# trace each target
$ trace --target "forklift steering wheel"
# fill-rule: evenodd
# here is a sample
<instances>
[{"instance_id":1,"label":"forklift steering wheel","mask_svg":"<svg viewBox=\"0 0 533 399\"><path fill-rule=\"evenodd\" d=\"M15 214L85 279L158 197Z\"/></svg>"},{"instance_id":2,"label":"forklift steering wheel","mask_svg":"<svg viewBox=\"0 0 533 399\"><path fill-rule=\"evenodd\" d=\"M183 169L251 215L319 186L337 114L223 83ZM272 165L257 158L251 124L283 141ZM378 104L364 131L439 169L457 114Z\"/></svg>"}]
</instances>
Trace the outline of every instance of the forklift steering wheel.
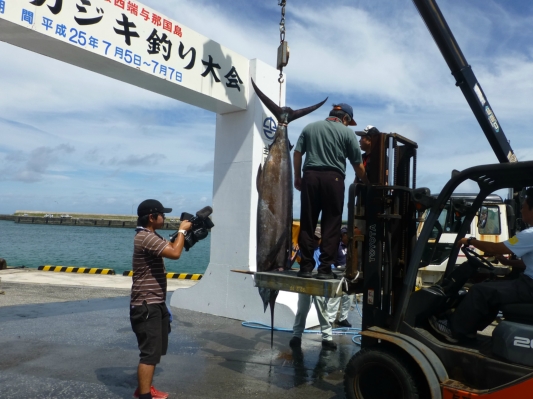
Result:
<instances>
[{"instance_id":1,"label":"forklift steering wheel","mask_svg":"<svg viewBox=\"0 0 533 399\"><path fill-rule=\"evenodd\" d=\"M473 250L468 247L464 246L461 249L462 251L470 262L476 266L479 267L487 269L491 271L495 271L495 266L489 261L485 258L480 255Z\"/></svg>"}]
</instances>

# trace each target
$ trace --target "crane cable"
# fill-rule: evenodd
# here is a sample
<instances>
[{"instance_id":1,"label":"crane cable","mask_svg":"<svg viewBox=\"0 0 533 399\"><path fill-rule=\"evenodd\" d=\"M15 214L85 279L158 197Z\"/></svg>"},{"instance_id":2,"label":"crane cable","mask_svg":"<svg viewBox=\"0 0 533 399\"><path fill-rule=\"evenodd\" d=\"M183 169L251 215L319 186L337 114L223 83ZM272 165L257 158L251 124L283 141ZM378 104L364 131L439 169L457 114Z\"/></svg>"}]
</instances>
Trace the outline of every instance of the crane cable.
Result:
<instances>
[{"instance_id":1,"label":"crane cable","mask_svg":"<svg viewBox=\"0 0 533 399\"><path fill-rule=\"evenodd\" d=\"M278 6L281 6L281 19L279 24L280 36L280 47L282 47L285 41L285 35L286 31L285 22L285 12L286 0L278 0ZM279 67L280 74L279 75L278 81L280 85L279 96L279 105L281 108L282 85L284 83L283 74L283 63Z\"/></svg>"}]
</instances>

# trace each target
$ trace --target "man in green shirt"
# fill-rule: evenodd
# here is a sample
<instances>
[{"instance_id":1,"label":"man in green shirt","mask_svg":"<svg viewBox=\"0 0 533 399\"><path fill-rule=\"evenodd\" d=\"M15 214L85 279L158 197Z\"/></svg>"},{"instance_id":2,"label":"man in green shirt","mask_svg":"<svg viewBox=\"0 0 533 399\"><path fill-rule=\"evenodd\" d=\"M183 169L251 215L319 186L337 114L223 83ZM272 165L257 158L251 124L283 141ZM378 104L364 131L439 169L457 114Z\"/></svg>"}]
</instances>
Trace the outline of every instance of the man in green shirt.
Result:
<instances>
[{"instance_id":1,"label":"man in green shirt","mask_svg":"<svg viewBox=\"0 0 533 399\"><path fill-rule=\"evenodd\" d=\"M321 223L322 237L320 261L317 278L322 279L335 278L330 268L335 264L339 242L339 231L341 227L345 185L346 158L351 162L357 177L368 185L368 181L362 161L361 151L355 133L347 126L355 126L352 106L342 103L334 106L326 120L312 123L304 128L297 142L294 154L294 187L301 192L301 207L299 245L301 253L300 271L297 276L308 278L312 277L312 271L316 265L313 258L314 248L314 232L321 212ZM302 156L306 154L302 176Z\"/></svg>"}]
</instances>

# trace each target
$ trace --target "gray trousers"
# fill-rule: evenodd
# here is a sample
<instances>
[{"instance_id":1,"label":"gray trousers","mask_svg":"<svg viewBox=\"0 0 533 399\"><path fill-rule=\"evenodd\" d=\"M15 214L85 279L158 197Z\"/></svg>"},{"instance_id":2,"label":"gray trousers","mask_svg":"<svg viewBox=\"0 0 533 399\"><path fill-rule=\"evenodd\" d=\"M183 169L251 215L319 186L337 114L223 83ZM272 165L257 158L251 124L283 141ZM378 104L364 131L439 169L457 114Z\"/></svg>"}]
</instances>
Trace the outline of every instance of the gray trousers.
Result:
<instances>
[{"instance_id":1,"label":"gray trousers","mask_svg":"<svg viewBox=\"0 0 533 399\"><path fill-rule=\"evenodd\" d=\"M332 326L328 319L327 309L328 303L328 299L324 297L307 295L308 294L298 294L298 306L293 329L293 336L301 338L304 330L305 330L306 319L311 306L311 302L314 302L316 308L322 334L322 340L332 341Z\"/></svg>"},{"instance_id":2,"label":"gray trousers","mask_svg":"<svg viewBox=\"0 0 533 399\"><path fill-rule=\"evenodd\" d=\"M329 299L327 307L328 320L332 325L337 316L339 309L340 304L340 312L338 320L342 321L347 319L355 294L349 295L344 294L343 296Z\"/></svg>"}]
</instances>

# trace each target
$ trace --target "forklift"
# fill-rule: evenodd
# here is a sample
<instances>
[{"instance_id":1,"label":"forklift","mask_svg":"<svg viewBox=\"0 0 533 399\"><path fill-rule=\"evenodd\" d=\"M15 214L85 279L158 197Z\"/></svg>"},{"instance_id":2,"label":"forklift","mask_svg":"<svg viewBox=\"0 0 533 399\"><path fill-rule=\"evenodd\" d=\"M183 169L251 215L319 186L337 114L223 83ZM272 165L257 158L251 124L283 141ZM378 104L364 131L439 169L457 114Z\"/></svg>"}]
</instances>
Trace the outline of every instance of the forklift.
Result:
<instances>
[{"instance_id":1,"label":"forklift","mask_svg":"<svg viewBox=\"0 0 533 399\"><path fill-rule=\"evenodd\" d=\"M428 189L416 188L416 150L411 144L396 149L393 136L374 137L378 159L373 182L378 181L370 187L350 187L348 232L350 237L346 278L362 275L362 281L352 280L347 283L346 293L363 293L363 309L361 350L352 357L345 369L344 387L347 398L370 399L386 398L409 399L421 398L446 399L485 398L533 398L533 304L514 304L502 306L500 310L503 317L490 336L478 334L476 339L466 344L449 344L433 332L428 322L429 317L452 311L467 293L465 286L487 279L493 280L515 277L468 248L459 248L457 242L467 234L472 221L488 196L498 190L509 189L508 203L518 212L522 189L533 185L533 162L518 162L482 90L434 0L413 0L493 149L501 164L476 166L462 171L453 171L451 178L437 197L431 196ZM471 203L458 209L457 237L449 257L443 277L433 286L415 290L417 271L431 263L443 232L439 217L459 185L466 181L476 182L480 190ZM353 228L361 220L366 221L366 234L362 237L353 235ZM457 268L456 262L460 249L468 259L465 267ZM415 230L424 210L429 210L417 239ZM359 265L357 243L363 239L363 265Z\"/></svg>"},{"instance_id":2,"label":"forklift","mask_svg":"<svg viewBox=\"0 0 533 399\"><path fill-rule=\"evenodd\" d=\"M346 365L344 382L346 397L362 399L394 398L403 399L426 398L533 398L533 345L533 304L515 304L502 307L503 319L493 331L492 337L479 334L476 340L466 345L447 343L431 330L428 321L429 316L441 314L456 307L466 293L464 286L480 280L506 278L511 275L501 271L502 267L492 264L468 248L461 248L469 263L459 271L455 266L460 248L454 245L443 279L433 286L414 291L418 269L428 265L433 257L443 231L439 216L457 187L468 180L478 183L479 192L471 204L462 208L461 223L458 227L457 241L466 235L471 223L487 196L500 189L533 186L533 162L510 163L476 166L454 174L436 199L426 188L416 188L416 144L396 134L380 134L373 137L377 165L370 173L377 173L378 184L367 187L355 184L350 187L348 231L349 237L347 268L345 274L346 293L363 293L361 348ZM416 231L420 213L430 209L418 238ZM354 235L354 228L366 221L366 232L363 237ZM363 240L363 266L359 265L357 242Z\"/></svg>"}]
</instances>

